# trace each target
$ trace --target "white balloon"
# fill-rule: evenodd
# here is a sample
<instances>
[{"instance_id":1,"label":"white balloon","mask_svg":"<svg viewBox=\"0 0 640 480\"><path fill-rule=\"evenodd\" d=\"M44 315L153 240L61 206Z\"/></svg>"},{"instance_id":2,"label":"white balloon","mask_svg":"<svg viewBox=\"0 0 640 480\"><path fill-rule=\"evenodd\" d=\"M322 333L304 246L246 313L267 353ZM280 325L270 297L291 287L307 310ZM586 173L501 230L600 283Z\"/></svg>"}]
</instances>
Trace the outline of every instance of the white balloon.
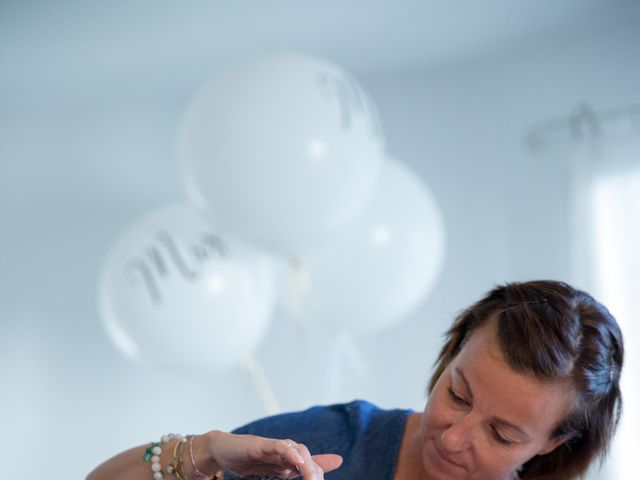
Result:
<instances>
[{"instance_id":1,"label":"white balloon","mask_svg":"<svg viewBox=\"0 0 640 480\"><path fill-rule=\"evenodd\" d=\"M264 335L270 319L275 297L272 259L254 247L239 240L222 235L204 216L185 205L172 205L146 214L127 228L114 244L104 264L99 287L100 313L107 332L124 353L141 362L164 368L223 369L238 361L256 347Z\"/></svg>"},{"instance_id":2,"label":"white balloon","mask_svg":"<svg viewBox=\"0 0 640 480\"><path fill-rule=\"evenodd\" d=\"M237 67L216 76L199 90L189 104L184 116L180 135L179 150L188 197L198 206L207 208L223 227L281 253L296 253L321 240L331 231L353 218L369 199L377 182L383 158L383 139L374 105L366 93L346 71L325 60L297 54L282 54L269 56Z\"/></svg>"},{"instance_id":3,"label":"white balloon","mask_svg":"<svg viewBox=\"0 0 640 480\"><path fill-rule=\"evenodd\" d=\"M302 317L311 322L324 324L338 330L361 332L379 331L399 322L414 310L433 286L442 268L445 247L443 222L439 209L433 197L418 177L399 162L389 160L383 165L382 179L372 200L360 215L322 247L301 257L302 263L311 279L310 292L303 300Z\"/></svg>"}]
</instances>

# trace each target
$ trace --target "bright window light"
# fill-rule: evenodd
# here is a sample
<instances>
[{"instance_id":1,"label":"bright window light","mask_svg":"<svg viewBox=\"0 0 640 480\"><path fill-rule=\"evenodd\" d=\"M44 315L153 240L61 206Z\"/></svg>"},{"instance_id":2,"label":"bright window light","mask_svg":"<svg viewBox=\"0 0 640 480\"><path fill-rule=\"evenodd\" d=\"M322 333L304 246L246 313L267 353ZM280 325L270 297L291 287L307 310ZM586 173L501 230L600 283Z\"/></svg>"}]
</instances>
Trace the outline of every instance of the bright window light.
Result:
<instances>
[{"instance_id":1,"label":"bright window light","mask_svg":"<svg viewBox=\"0 0 640 480\"><path fill-rule=\"evenodd\" d=\"M637 299L640 292L640 168L620 174L610 175L599 178L594 185L593 197L595 238L597 265L596 281L601 299L617 319L623 332L625 343L625 363L621 383L625 408L617 437L615 441L610 460L611 478L633 478L637 469L635 456L637 451L637 432L640 427L640 415L637 407L640 403L640 330L638 326L640 317L640 304Z\"/></svg>"}]
</instances>

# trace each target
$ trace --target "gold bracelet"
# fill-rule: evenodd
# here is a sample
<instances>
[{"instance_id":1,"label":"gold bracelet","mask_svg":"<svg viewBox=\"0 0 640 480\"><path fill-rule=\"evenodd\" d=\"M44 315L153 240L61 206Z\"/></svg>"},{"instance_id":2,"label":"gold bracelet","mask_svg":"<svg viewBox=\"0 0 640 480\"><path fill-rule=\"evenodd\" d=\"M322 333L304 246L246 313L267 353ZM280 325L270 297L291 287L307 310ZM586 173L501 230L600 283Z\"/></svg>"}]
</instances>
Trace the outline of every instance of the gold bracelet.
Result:
<instances>
[{"instance_id":1,"label":"gold bracelet","mask_svg":"<svg viewBox=\"0 0 640 480\"><path fill-rule=\"evenodd\" d=\"M183 467L184 467L183 454L184 456L184 439L180 439L174 447L172 459L167 470L170 474L171 473L175 474L178 480L186 480Z\"/></svg>"}]
</instances>

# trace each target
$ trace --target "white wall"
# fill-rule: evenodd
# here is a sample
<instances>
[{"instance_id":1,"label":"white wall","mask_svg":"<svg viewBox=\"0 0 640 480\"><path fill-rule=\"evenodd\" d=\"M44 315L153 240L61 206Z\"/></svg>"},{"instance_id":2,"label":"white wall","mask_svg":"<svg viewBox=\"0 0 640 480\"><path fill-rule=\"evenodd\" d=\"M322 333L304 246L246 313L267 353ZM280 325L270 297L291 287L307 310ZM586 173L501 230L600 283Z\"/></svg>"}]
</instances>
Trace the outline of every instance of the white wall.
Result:
<instances>
[{"instance_id":1,"label":"white wall","mask_svg":"<svg viewBox=\"0 0 640 480\"><path fill-rule=\"evenodd\" d=\"M373 79L368 83L378 103L392 153L413 165L430 185L441 202L449 236L446 269L439 285L421 311L391 335L376 340L371 352L382 351L389 338L404 348L395 350L392 359L371 356L381 368L389 368L387 381L379 378L377 395L388 404L401 402L403 397L418 402L410 378L420 385L423 365L430 365L433 359L431 324L441 329L456 308L463 306L494 282L536 278L553 278L571 282L567 217L569 164L556 156L535 153L526 146L525 135L535 122L569 115L579 103L586 101L596 109L640 103L640 28L621 29L616 32L599 32L589 37L568 39L561 45L540 45L537 49L435 71L413 72ZM403 371L408 383L397 392L384 391L394 372ZM591 478L606 478L606 469L601 473L593 472ZM407 364L419 366L407 372Z\"/></svg>"},{"instance_id":2,"label":"white wall","mask_svg":"<svg viewBox=\"0 0 640 480\"><path fill-rule=\"evenodd\" d=\"M1 449L10 460L2 469L7 477L29 474L51 478L80 478L105 457L132 444L150 441L166 431L196 432L215 427L226 428L265 414L249 377L239 369L207 378L189 375L171 377L131 365L119 355L100 328L95 299L96 276L111 241L138 213L181 196L173 154L173 141L183 96L109 108L39 112L0 116L0 342L2 393L0 400ZM436 71L389 72L361 79L377 101L391 154L413 166L433 190L443 209L448 238L445 271L427 302L403 324L384 335L355 339L371 370L363 380L347 376L341 398L327 399L324 393L323 366L327 353L326 338L313 345L299 336L288 318L280 317L259 352L284 409L300 409L312 403L361 397L383 405L421 408L427 376L443 330L454 314L497 282L538 277L569 279L565 202L565 167L531 155L523 146L523 132L532 122L569 113L579 101L586 100L598 108L640 101L640 30L628 25L618 31L595 33L590 38L568 38L563 45L544 45L509 56L444 67Z\"/></svg>"}]
</instances>

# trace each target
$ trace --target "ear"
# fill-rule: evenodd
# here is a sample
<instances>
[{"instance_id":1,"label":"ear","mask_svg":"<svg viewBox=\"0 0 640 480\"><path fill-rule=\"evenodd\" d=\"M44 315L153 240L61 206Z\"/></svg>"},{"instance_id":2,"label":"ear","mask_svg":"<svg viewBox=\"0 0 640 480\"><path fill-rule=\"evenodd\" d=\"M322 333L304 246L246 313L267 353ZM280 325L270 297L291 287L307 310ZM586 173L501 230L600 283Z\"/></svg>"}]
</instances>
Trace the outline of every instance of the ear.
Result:
<instances>
[{"instance_id":1,"label":"ear","mask_svg":"<svg viewBox=\"0 0 640 480\"><path fill-rule=\"evenodd\" d=\"M564 435L557 437L555 437L549 440L538 453L538 455L545 455L551 452L571 438L571 435L567 434L568 435Z\"/></svg>"}]
</instances>

